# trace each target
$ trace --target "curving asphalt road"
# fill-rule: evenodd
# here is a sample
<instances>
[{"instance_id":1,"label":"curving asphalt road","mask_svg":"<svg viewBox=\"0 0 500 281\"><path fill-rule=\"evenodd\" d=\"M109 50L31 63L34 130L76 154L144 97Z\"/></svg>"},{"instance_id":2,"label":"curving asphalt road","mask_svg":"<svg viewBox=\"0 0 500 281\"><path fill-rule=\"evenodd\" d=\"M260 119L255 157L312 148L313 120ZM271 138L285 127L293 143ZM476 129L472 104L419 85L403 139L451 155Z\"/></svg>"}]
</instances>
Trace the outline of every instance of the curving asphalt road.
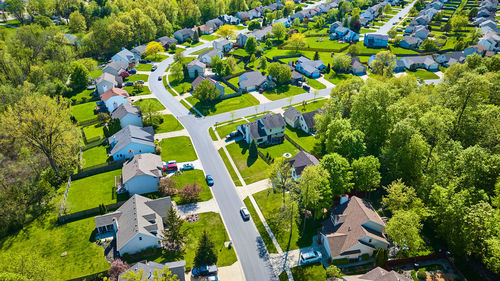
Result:
<instances>
[{"instance_id":1,"label":"curving asphalt road","mask_svg":"<svg viewBox=\"0 0 500 281\"><path fill-rule=\"evenodd\" d=\"M260 105L257 108L253 107L241 109L232 113L225 113L208 117L197 117L193 115L165 89L162 81L158 81L158 76L162 76L169 65L173 63L174 58L170 57L158 64L157 70L151 73L148 80L151 93L179 120L189 133L198 156L207 174L212 174L215 184L212 188L212 192L219 206L223 220L242 266L247 281L279 280L274 274L269 260L269 256L261 237L251 221L244 222L239 213L240 208L244 206L238 195L234 184L208 133L208 128L216 123L228 121L233 119L267 111L288 105L289 101L283 99ZM315 98L312 93L306 93L293 97L292 104ZM210 47L211 43L206 43L197 47L186 49L185 55ZM328 96L331 89L324 89L318 93L316 97Z\"/></svg>"},{"instance_id":2,"label":"curving asphalt road","mask_svg":"<svg viewBox=\"0 0 500 281\"><path fill-rule=\"evenodd\" d=\"M395 15L387 22L382 26L379 29L376 33L378 34L382 34L387 35L388 31L406 16L415 3L416 1L411 2L413 3L408 4L400 11Z\"/></svg>"}]
</instances>

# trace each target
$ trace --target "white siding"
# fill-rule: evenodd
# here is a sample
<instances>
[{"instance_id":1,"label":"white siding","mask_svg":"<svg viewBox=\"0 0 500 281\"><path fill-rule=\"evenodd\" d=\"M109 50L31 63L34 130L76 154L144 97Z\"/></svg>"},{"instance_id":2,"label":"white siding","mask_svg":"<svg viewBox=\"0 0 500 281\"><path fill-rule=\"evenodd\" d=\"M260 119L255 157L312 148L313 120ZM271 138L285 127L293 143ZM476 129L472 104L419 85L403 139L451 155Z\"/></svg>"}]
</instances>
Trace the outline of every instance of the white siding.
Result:
<instances>
[{"instance_id":1,"label":"white siding","mask_svg":"<svg viewBox=\"0 0 500 281\"><path fill-rule=\"evenodd\" d=\"M125 184L125 188L128 190L131 195L136 194L141 194L154 192L158 191L158 186L159 178L154 177L149 175L141 175L135 177L131 179Z\"/></svg>"},{"instance_id":2,"label":"white siding","mask_svg":"<svg viewBox=\"0 0 500 281\"><path fill-rule=\"evenodd\" d=\"M149 248L159 247L160 245L159 244L160 238L156 237L154 237L151 235L147 235L142 233L138 233L120 249L118 249L120 255L126 254L132 254L140 252Z\"/></svg>"}]
</instances>

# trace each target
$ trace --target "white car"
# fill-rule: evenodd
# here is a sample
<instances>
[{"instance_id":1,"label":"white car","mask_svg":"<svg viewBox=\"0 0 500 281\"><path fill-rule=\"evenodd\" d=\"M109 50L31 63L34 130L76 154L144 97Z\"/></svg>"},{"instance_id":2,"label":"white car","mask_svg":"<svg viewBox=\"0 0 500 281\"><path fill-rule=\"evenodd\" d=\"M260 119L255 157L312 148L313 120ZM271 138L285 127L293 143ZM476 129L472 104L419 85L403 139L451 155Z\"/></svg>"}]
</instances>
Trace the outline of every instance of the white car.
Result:
<instances>
[{"instance_id":1,"label":"white car","mask_svg":"<svg viewBox=\"0 0 500 281\"><path fill-rule=\"evenodd\" d=\"M243 219L246 221L250 219L250 214L246 207L242 207L240 210L240 213Z\"/></svg>"}]
</instances>

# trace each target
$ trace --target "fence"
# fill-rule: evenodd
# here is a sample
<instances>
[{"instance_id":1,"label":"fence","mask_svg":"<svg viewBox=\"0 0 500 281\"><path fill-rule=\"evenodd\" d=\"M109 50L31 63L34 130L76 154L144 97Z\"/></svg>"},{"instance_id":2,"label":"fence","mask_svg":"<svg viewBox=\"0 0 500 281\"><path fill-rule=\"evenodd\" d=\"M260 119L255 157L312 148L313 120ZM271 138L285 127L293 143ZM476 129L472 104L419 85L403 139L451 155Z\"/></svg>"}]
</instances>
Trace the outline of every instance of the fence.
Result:
<instances>
[{"instance_id":1,"label":"fence","mask_svg":"<svg viewBox=\"0 0 500 281\"><path fill-rule=\"evenodd\" d=\"M83 127L96 124L100 122L98 118L96 116L96 118L88 120L78 122L79 127L80 126L84 126Z\"/></svg>"},{"instance_id":2,"label":"fence","mask_svg":"<svg viewBox=\"0 0 500 281\"><path fill-rule=\"evenodd\" d=\"M97 141L91 142L85 145L82 149L82 151L84 151L100 145L102 145L105 140L104 138L103 140L99 140Z\"/></svg>"},{"instance_id":3,"label":"fence","mask_svg":"<svg viewBox=\"0 0 500 281\"><path fill-rule=\"evenodd\" d=\"M257 150L257 152L260 158L261 158L269 165L273 164L272 163L272 161L265 156L260 150Z\"/></svg>"},{"instance_id":4,"label":"fence","mask_svg":"<svg viewBox=\"0 0 500 281\"><path fill-rule=\"evenodd\" d=\"M75 174L71 176L71 180L75 180L94 175L114 170L121 168L125 160L120 160L116 161L112 161L97 165L96 165L82 169L76 174Z\"/></svg>"},{"instance_id":5,"label":"fence","mask_svg":"<svg viewBox=\"0 0 500 281\"><path fill-rule=\"evenodd\" d=\"M297 143L287 135L285 133L285 139L286 139L291 143L297 148L302 151L306 151L307 153L307 150L305 149Z\"/></svg>"},{"instance_id":6,"label":"fence","mask_svg":"<svg viewBox=\"0 0 500 281\"><path fill-rule=\"evenodd\" d=\"M100 207L96 207L94 208L93 208L81 211L63 215L60 215L57 220L57 224L59 225L86 218L94 216L100 215L102 210ZM124 204L127 201L121 201L116 203L105 205L105 209L109 211L109 212L114 211Z\"/></svg>"},{"instance_id":7,"label":"fence","mask_svg":"<svg viewBox=\"0 0 500 281\"><path fill-rule=\"evenodd\" d=\"M66 201L68 195L69 189L71 185L71 177L68 177L68 181L67 184L63 198L61 205L61 206L60 210L59 215L60 218L64 211L65 200Z\"/></svg>"}]
</instances>

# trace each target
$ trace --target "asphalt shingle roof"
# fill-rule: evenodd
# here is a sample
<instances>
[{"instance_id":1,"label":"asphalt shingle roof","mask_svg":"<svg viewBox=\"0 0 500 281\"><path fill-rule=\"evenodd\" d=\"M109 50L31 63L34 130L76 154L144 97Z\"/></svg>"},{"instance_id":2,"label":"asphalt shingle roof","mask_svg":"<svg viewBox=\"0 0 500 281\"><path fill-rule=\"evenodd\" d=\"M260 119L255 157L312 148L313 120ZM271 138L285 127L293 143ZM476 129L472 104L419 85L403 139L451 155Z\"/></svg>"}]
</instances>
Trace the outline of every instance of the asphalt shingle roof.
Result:
<instances>
[{"instance_id":1,"label":"asphalt shingle roof","mask_svg":"<svg viewBox=\"0 0 500 281\"><path fill-rule=\"evenodd\" d=\"M291 159L290 162L291 166L295 169L295 173L300 176L304 169L308 166L315 165L319 164L319 160L315 157L307 152L305 151L300 151L300 152L296 154L296 156Z\"/></svg>"},{"instance_id":2,"label":"asphalt shingle roof","mask_svg":"<svg viewBox=\"0 0 500 281\"><path fill-rule=\"evenodd\" d=\"M146 145L155 146L154 141L154 131L153 127L146 127L142 128L137 126L129 125L123 128L112 136L108 138L108 142L111 143L116 142L110 153L113 154L117 152L130 143L133 142Z\"/></svg>"},{"instance_id":3,"label":"asphalt shingle roof","mask_svg":"<svg viewBox=\"0 0 500 281\"><path fill-rule=\"evenodd\" d=\"M134 177L144 175L148 175L154 177L160 178L162 175L163 163L161 157L158 155L148 153L134 155L134 158L125 163L124 164L122 170L122 181L124 184Z\"/></svg>"},{"instance_id":4,"label":"asphalt shingle roof","mask_svg":"<svg viewBox=\"0 0 500 281\"><path fill-rule=\"evenodd\" d=\"M141 116L140 106L134 106L130 104L126 103L121 103L111 114L111 118L114 119L120 119L124 117L129 114L131 114Z\"/></svg>"}]
</instances>

